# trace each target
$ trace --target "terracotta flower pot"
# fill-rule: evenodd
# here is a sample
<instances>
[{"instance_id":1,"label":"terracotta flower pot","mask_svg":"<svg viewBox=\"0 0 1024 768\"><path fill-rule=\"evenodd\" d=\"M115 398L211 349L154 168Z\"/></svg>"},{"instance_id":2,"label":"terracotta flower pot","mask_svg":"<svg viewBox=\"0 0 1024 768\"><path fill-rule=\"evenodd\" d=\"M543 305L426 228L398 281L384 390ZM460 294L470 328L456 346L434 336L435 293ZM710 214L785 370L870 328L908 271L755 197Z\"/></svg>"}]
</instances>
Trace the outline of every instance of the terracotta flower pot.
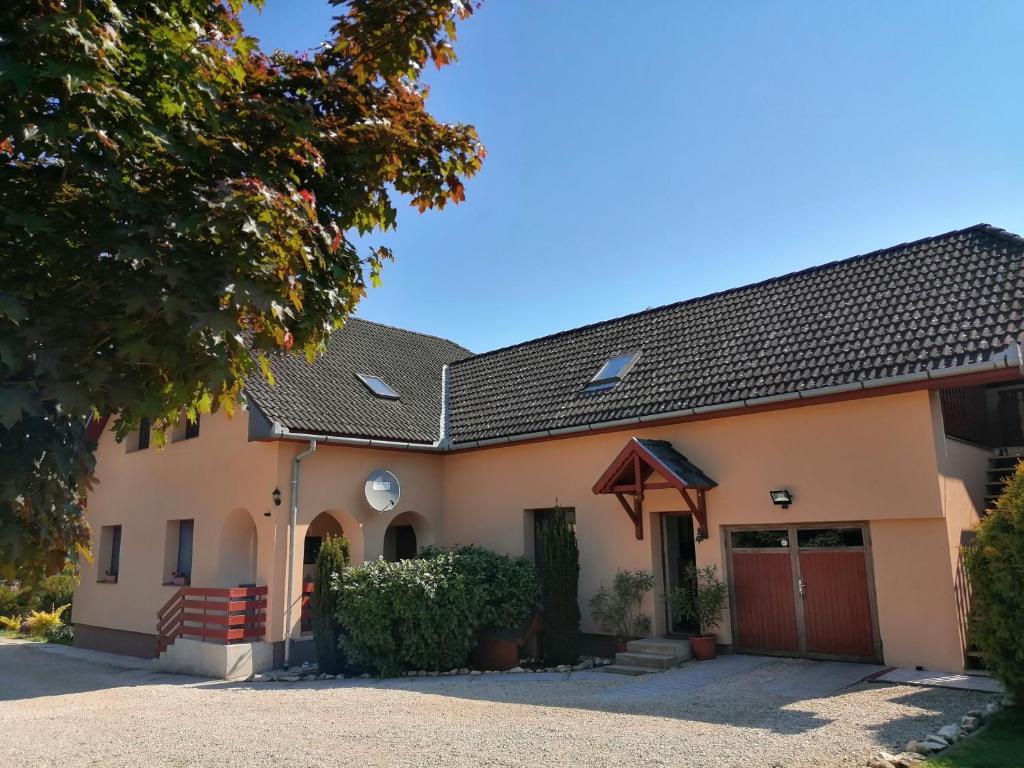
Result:
<instances>
[{"instance_id":1,"label":"terracotta flower pot","mask_svg":"<svg viewBox=\"0 0 1024 768\"><path fill-rule=\"evenodd\" d=\"M616 641L615 646L615 653L623 653L627 652L628 648L628 641Z\"/></svg>"},{"instance_id":2,"label":"terracotta flower pot","mask_svg":"<svg viewBox=\"0 0 1024 768\"><path fill-rule=\"evenodd\" d=\"M690 636L690 643L694 658L698 660L709 660L716 657L716 635Z\"/></svg>"}]
</instances>

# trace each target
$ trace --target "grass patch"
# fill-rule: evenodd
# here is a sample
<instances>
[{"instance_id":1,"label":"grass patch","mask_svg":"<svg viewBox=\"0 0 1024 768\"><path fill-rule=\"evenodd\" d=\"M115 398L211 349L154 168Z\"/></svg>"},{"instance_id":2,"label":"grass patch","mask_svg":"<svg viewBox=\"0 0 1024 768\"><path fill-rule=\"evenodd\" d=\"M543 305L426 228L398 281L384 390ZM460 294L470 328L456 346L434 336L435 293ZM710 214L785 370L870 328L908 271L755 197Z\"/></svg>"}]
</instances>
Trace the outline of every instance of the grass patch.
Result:
<instances>
[{"instance_id":1,"label":"grass patch","mask_svg":"<svg viewBox=\"0 0 1024 768\"><path fill-rule=\"evenodd\" d=\"M1015 707L1001 712L994 716L984 728L975 734L951 747L941 755L927 761L926 768L1019 768L1024 760L1024 707Z\"/></svg>"},{"instance_id":2,"label":"grass patch","mask_svg":"<svg viewBox=\"0 0 1024 768\"><path fill-rule=\"evenodd\" d=\"M35 642L45 642L45 638L35 638L24 635L21 634L12 630L0 630L0 637L11 639L25 640Z\"/></svg>"}]
</instances>

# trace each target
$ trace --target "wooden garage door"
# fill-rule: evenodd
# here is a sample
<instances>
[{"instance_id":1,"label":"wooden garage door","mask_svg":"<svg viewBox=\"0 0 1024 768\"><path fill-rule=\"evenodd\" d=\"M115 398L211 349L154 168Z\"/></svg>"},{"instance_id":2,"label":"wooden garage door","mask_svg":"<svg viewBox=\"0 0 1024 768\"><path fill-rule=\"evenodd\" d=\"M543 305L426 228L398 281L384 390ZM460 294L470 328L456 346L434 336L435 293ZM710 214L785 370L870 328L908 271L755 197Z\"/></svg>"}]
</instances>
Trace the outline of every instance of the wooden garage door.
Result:
<instances>
[{"instance_id":1,"label":"wooden garage door","mask_svg":"<svg viewBox=\"0 0 1024 768\"><path fill-rule=\"evenodd\" d=\"M738 645L745 650L752 651L800 652L793 586L791 555L787 547L779 545L780 540L789 543L787 530L773 531L739 532L733 534L732 581Z\"/></svg>"},{"instance_id":2,"label":"wooden garage door","mask_svg":"<svg viewBox=\"0 0 1024 768\"><path fill-rule=\"evenodd\" d=\"M741 650L748 651L870 660L879 659L868 558L867 531L863 525L842 525L732 530L729 539L736 642Z\"/></svg>"}]
</instances>

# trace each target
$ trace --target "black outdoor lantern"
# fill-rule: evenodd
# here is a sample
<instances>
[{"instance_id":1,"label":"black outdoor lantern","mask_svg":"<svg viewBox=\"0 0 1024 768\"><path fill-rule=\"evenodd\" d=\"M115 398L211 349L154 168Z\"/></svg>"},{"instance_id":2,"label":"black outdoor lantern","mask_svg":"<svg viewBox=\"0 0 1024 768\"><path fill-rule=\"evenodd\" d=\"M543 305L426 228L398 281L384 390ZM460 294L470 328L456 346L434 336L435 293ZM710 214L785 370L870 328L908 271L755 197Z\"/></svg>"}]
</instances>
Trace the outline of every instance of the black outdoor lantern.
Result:
<instances>
[{"instance_id":1,"label":"black outdoor lantern","mask_svg":"<svg viewBox=\"0 0 1024 768\"><path fill-rule=\"evenodd\" d=\"M783 509L787 509L792 502L792 495L788 489L770 490L770 496L773 504L779 506Z\"/></svg>"},{"instance_id":2,"label":"black outdoor lantern","mask_svg":"<svg viewBox=\"0 0 1024 768\"><path fill-rule=\"evenodd\" d=\"M273 501L275 506L280 506L281 504L282 495L279 488L275 487L274 492L273 490L272 495Z\"/></svg>"}]
</instances>

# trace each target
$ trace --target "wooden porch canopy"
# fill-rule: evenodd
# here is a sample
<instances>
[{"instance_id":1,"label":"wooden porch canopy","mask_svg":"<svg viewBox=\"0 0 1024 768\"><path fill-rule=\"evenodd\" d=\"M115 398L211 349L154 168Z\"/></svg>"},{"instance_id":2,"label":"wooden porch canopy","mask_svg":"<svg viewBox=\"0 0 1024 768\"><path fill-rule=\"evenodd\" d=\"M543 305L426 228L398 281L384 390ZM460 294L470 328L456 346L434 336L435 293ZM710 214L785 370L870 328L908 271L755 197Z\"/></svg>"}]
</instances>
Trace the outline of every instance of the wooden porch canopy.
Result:
<instances>
[{"instance_id":1,"label":"wooden porch canopy","mask_svg":"<svg viewBox=\"0 0 1024 768\"><path fill-rule=\"evenodd\" d=\"M593 487L594 494L614 494L634 524L636 539L643 539L643 501L645 492L650 490L677 489L695 521L698 539L708 538L705 492L718 484L679 452L668 441L644 439L633 437L616 458ZM665 479L653 482L649 479L656 473Z\"/></svg>"}]
</instances>

